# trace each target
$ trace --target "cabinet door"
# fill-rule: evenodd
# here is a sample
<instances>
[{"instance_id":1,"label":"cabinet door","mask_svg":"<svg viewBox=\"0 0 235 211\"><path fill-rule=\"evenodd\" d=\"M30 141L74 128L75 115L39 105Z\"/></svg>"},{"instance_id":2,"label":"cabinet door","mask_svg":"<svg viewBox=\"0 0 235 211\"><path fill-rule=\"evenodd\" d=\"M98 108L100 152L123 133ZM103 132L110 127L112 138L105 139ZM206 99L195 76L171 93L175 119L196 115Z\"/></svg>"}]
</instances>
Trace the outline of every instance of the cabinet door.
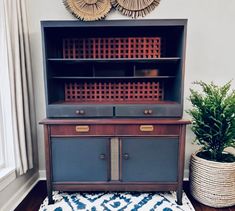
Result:
<instances>
[{"instance_id":1,"label":"cabinet door","mask_svg":"<svg viewBox=\"0 0 235 211\"><path fill-rule=\"evenodd\" d=\"M108 138L81 138L51 138L52 146L52 174L54 182L71 181L108 181L109 152L108 145Z\"/></svg>"},{"instance_id":2,"label":"cabinet door","mask_svg":"<svg viewBox=\"0 0 235 211\"><path fill-rule=\"evenodd\" d=\"M127 182L139 181L154 182L177 182L178 162L178 138L153 137L139 138L133 138L123 138L121 142L122 155L121 158L122 177L122 181Z\"/></svg>"}]
</instances>

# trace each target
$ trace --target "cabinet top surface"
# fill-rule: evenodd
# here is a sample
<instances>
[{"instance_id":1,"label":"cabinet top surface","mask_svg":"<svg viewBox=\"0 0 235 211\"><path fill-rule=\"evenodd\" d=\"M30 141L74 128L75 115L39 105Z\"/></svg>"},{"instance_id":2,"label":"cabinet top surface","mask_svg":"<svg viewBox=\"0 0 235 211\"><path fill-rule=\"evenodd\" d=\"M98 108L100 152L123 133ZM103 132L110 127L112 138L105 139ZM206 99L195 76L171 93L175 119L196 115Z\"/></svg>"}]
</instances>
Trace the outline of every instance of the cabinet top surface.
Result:
<instances>
[{"instance_id":1,"label":"cabinet top surface","mask_svg":"<svg viewBox=\"0 0 235 211\"><path fill-rule=\"evenodd\" d=\"M46 118L48 119L44 119L38 123L41 123L39 124L51 125L70 124L167 124L172 125L170 124L183 125L192 123L188 120L180 119L142 119L138 118L132 119L124 119L126 118L120 119L52 119Z\"/></svg>"},{"instance_id":2,"label":"cabinet top surface","mask_svg":"<svg viewBox=\"0 0 235 211\"><path fill-rule=\"evenodd\" d=\"M147 19L145 20L106 20L96 21L86 22L74 20L45 20L41 21L41 25L44 27L80 27L105 26L125 26L129 27L134 26L185 26L187 23L187 19Z\"/></svg>"}]
</instances>

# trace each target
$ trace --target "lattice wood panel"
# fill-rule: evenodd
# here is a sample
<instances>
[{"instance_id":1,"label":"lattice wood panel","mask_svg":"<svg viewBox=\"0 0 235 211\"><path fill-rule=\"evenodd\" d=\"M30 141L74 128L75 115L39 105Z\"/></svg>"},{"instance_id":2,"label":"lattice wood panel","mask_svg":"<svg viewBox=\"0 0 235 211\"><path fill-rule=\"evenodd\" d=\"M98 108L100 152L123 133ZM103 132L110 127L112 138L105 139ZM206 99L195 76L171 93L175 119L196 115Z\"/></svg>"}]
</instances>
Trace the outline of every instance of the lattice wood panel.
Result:
<instances>
[{"instance_id":1,"label":"lattice wood panel","mask_svg":"<svg viewBox=\"0 0 235 211\"><path fill-rule=\"evenodd\" d=\"M101 38L67 39L63 39L63 58L80 58L78 59L87 58L96 58L100 59L105 58L157 58L161 57L161 37L130 37L128 38Z\"/></svg>"},{"instance_id":2,"label":"lattice wood panel","mask_svg":"<svg viewBox=\"0 0 235 211\"><path fill-rule=\"evenodd\" d=\"M160 101L164 99L163 85L163 81L128 81L124 82L106 81L95 81L97 82L65 83L65 102L85 102L90 103L88 102L99 103L110 103L114 102L125 103L131 103L147 101Z\"/></svg>"}]
</instances>

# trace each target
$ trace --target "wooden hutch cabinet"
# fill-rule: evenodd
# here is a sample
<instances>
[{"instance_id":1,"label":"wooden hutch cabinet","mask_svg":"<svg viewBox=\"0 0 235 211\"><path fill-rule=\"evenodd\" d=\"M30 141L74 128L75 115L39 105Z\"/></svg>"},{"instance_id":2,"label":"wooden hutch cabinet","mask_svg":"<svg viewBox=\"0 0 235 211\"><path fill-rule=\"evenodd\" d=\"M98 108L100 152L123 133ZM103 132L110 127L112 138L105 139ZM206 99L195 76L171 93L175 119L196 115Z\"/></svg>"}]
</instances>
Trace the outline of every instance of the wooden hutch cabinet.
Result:
<instances>
[{"instance_id":1,"label":"wooden hutch cabinet","mask_svg":"<svg viewBox=\"0 0 235 211\"><path fill-rule=\"evenodd\" d=\"M128 20L106 21L94 22L66 21L42 21L42 35L44 58L44 67L47 119L40 121L44 126L47 181L49 203L53 203L52 196L52 190L68 191L166 191L173 190L177 191L177 203L182 204L182 188L184 164L185 132L186 126L190 122L181 119L183 111L183 97L185 50L186 30L187 20Z\"/></svg>"}]
</instances>

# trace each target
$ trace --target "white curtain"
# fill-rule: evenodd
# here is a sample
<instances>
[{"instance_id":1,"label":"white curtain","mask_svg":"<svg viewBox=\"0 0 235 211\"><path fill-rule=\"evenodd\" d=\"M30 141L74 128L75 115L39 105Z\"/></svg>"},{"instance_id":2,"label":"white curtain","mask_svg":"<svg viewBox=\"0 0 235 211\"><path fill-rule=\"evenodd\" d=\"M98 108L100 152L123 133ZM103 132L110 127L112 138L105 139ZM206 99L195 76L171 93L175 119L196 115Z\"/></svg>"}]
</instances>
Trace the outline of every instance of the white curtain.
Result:
<instances>
[{"instance_id":1,"label":"white curtain","mask_svg":"<svg viewBox=\"0 0 235 211\"><path fill-rule=\"evenodd\" d=\"M25 173L33 167L33 139L34 141L36 136L35 116L33 94L32 76L30 56L29 37L25 0L0 0L1 1L0 13L2 13L4 17L4 31L6 35L7 42L6 43L7 48L6 50L8 61L8 67L10 82L11 101L14 142L16 159L16 164L19 175Z\"/></svg>"}]
</instances>

